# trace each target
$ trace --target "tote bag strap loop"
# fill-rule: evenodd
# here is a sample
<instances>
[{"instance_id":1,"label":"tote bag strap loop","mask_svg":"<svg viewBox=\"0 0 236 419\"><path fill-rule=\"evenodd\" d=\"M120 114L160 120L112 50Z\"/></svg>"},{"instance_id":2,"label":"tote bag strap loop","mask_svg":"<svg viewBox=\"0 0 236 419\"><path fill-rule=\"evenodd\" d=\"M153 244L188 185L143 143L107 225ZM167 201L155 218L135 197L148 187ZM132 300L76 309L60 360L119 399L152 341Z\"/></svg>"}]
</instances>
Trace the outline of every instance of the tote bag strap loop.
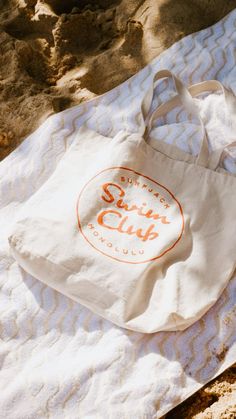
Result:
<instances>
[{"instance_id":1,"label":"tote bag strap loop","mask_svg":"<svg viewBox=\"0 0 236 419\"><path fill-rule=\"evenodd\" d=\"M158 112L162 113L166 113L170 110L169 106L173 106L173 104L169 105L172 100L167 102L163 104L154 111L151 116L147 117L151 104L153 98L153 94L157 81L163 78L172 78L176 90L178 95L175 99L177 104L179 102L194 116L200 121L203 137L202 139L200 152L196 161L197 164L204 166L206 166L209 156L208 141L206 131L202 120L201 120L199 111L189 91L179 78L176 77L171 71L167 70L162 70L157 72L153 79L153 83L151 88L147 92L142 101L141 106L141 111L143 119L142 135L146 138L148 135L152 127L153 120L158 117Z\"/></svg>"},{"instance_id":2,"label":"tote bag strap loop","mask_svg":"<svg viewBox=\"0 0 236 419\"><path fill-rule=\"evenodd\" d=\"M215 80L209 80L192 85L188 89L189 92L192 98L203 93L211 92L222 91L227 108L230 111L234 114L236 113L236 102L235 98L219 81ZM154 119L156 119L164 115L169 112L177 106L181 104L181 99L179 95L177 95L171 99L167 102L162 104L150 115L148 125L148 132L149 134L153 126ZM235 147L236 141L234 141L231 143L226 145L215 151L209 156L208 161L205 166L215 171L220 164L225 156L227 148ZM198 163L198 159L195 159L196 163Z\"/></svg>"},{"instance_id":3,"label":"tote bag strap loop","mask_svg":"<svg viewBox=\"0 0 236 419\"><path fill-rule=\"evenodd\" d=\"M215 170L220 166L224 159L227 155L227 149L236 147L236 140L216 150L212 153L211 153L208 166L210 169Z\"/></svg>"},{"instance_id":4,"label":"tote bag strap loop","mask_svg":"<svg viewBox=\"0 0 236 419\"><path fill-rule=\"evenodd\" d=\"M204 93L218 91L219 89L223 90L223 93L226 100L226 90L221 83L216 80L207 80L209 81L205 81L192 85L187 89L190 94L192 98ZM173 97L173 98L166 102L162 104L157 108L153 112L149 117L148 123L149 133L153 127L153 124L154 120L164 115L172 110L177 106L181 105L181 99L179 95L177 95Z\"/></svg>"}]
</instances>

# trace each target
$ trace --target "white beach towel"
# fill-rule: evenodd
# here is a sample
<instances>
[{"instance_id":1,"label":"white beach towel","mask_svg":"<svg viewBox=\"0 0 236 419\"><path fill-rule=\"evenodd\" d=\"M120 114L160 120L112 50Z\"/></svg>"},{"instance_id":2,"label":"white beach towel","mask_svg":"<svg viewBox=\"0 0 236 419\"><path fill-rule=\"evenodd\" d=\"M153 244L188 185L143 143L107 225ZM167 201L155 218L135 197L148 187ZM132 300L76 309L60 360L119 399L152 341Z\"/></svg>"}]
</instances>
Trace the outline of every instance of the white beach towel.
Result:
<instances>
[{"instance_id":1,"label":"white beach towel","mask_svg":"<svg viewBox=\"0 0 236 419\"><path fill-rule=\"evenodd\" d=\"M99 317L80 305L25 273L11 257L7 239L10 228L19 210L27 200L49 177L75 137L78 128L83 124L105 135L114 136L124 125L131 131L136 131L138 122L135 118L140 102L157 69L169 68L188 85L207 79L217 79L236 94L235 46L236 42L236 10L212 27L181 40L126 82L104 95L51 117L19 147L0 164L0 224L1 228L0 245L0 366L0 418L20 419L31 418L78 418L139 419L159 418L236 361L235 328L235 301L236 277L232 278L219 300L202 319L183 332L164 332L147 335L122 329ZM163 121L161 126L152 131L154 138L163 140L168 129L168 142L197 155L200 136L196 124L186 124L185 114L174 110ZM222 98L216 94L201 101L202 117L205 123L213 150L223 145L226 137L228 142L233 141L234 133L226 123ZM168 99L168 90L164 81L157 89L153 106ZM224 168L235 173L235 163L232 155L225 159Z\"/></svg>"}]
</instances>

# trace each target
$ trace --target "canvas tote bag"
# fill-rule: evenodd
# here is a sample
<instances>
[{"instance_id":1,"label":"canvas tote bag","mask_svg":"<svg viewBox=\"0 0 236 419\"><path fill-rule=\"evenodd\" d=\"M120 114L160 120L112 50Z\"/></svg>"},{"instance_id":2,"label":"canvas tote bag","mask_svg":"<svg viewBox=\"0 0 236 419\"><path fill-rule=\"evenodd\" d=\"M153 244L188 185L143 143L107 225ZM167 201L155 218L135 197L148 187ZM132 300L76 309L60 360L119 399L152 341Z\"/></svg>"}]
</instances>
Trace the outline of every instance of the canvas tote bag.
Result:
<instances>
[{"instance_id":1,"label":"canvas tote bag","mask_svg":"<svg viewBox=\"0 0 236 419\"><path fill-rule=\"evenodd\" d=\"M197 320L214 304L229 281L235 268L236 254L235 218L236 214L236 178L228 174L219 166L225 152L223 148L210 154L203 122L200 120L203 136L198 157L185 153L176 147L151 139L152 122L180 103L186 107L195 117L199 117L199 111L192 97L202 92L221 89L229 108L231 104L229 94L218 81L210 81L193 86L188 90L179 79L166 69L157 73L141 104L140 113L140 133L121 131L113 138L105 137L85 127L79 129L77 138L60 162L52 176L26 204L20 213L9 237L9 243L14 257L23 268L35 277L119 326L146 333L165 331L183 330ZM167 77L173 79L178 95L162 105L151 115L149 111L153 96L153 90L158 80Z\"/></svg>"}]
</instances>

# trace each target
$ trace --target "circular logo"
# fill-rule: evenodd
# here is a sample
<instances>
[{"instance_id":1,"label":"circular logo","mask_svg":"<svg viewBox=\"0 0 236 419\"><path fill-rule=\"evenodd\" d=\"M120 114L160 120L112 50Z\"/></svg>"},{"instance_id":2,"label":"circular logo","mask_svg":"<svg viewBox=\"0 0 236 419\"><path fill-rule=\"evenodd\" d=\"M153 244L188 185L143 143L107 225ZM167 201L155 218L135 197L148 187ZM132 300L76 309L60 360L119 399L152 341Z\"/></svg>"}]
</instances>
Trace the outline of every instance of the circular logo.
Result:
<instances>
[{"instance_id":1,"label":"circular logo","mask_svg":"<svg viewBox=\"0 0 236 419\"><path fill-rule=\"evenodd\" d=\"M180 204L171 191L164 186L147 176L125 167L112 167L102 171L87 182L80 193L77 204L78 227L85 240L98 252L120 262L135 264L148 262L160 258L175 247L181 238L184 227L184 221L183 212Z\"/></svg>"}]
</instances>

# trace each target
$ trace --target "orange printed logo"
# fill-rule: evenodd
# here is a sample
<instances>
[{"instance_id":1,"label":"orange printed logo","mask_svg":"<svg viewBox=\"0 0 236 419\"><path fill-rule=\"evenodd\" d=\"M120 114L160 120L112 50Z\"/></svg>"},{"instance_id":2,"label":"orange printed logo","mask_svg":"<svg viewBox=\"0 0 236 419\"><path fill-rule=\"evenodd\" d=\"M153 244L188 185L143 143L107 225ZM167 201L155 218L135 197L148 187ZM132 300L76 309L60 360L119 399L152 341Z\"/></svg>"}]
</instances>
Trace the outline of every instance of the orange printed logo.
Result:
<instances>
[{"instance_id":1,"label":"orange printed logo","mask_svg":"<svg viewBox=\"0 0 236 419\"><path fill-rule=\"evenodd\" d=\"M104 170L92 178L82 189L77 204L78 225L81 233L88 243L99 252L121 262L130 263L143 263L160 258L174 247L179 241L182 235L184 227L183 211L180 204L174 196L167 188L148 177L128 168L120 167L112 167Z\"/></svg>"}]
</instances>

